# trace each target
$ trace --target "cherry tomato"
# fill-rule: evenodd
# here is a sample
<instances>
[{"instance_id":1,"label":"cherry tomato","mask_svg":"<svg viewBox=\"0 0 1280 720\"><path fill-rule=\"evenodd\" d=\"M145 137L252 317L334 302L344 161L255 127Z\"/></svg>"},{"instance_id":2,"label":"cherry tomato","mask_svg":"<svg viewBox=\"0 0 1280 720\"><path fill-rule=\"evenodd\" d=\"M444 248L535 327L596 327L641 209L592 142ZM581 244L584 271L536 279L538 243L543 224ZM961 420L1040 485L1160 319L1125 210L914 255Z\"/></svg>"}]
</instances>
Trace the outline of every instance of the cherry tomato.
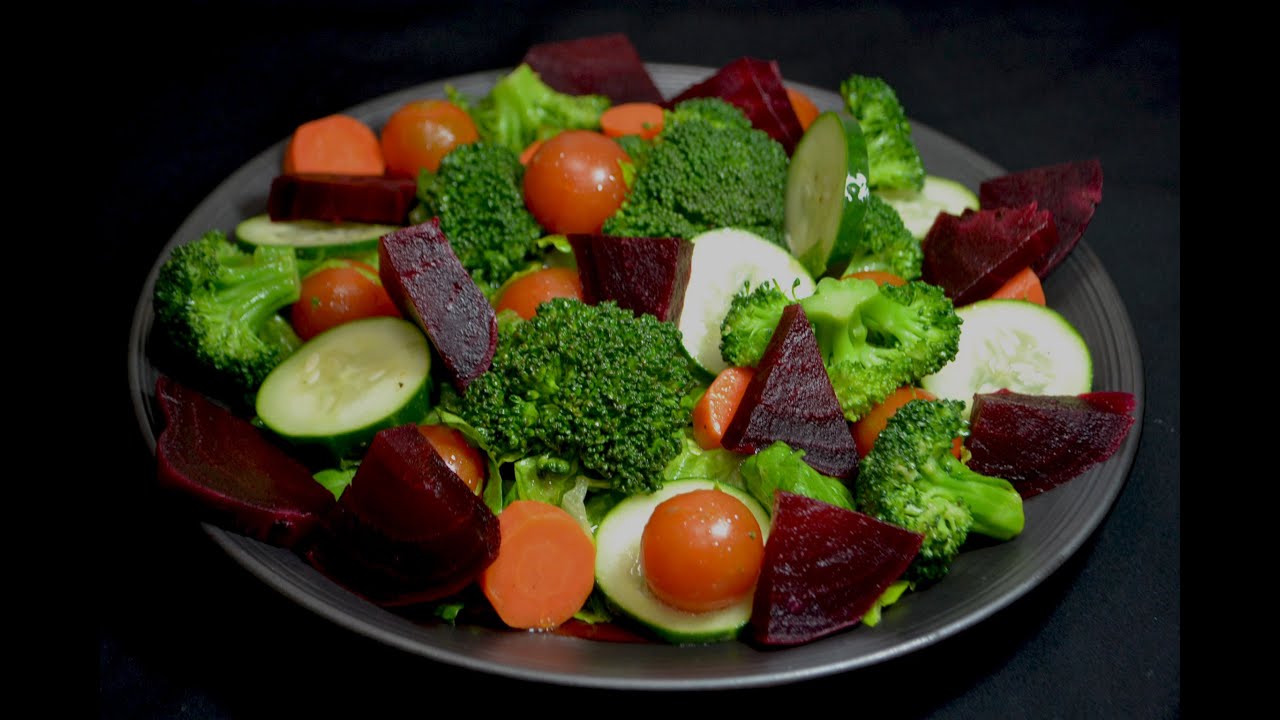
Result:
<instances>
[{"instance_id":1,"label":"cherry tomato","mask_svg":"<svg viewBox=\"0 0 1280 720\"><path fill-rule=\"evenodd\" d=\"M401 313L381 284L377 271L367 264L348 259L341 264L328 266L315 271L303 278L299 298L290 309L290 320L295 331L304 341L330 328L354 320L378 316L402 317Z\"/></svg>"},{"instance_id":2,"label":"cherry tomato","mask_svg":"<svg viewBox=\"0 0 1280 720\"><path fill-rule=\"evenodd\" d=\"M478 131L471 117L461 108L446 100L430 99L407 103L393 113L381 130L380 139L387 175L403 177L417 178L421 167L436 172L442 158L456 146L478 141Z\"/></svg>"},{"instance_id":3,"label":"cherry tomato","mask_svg":"<svg viewBox=\"0 0 1280 720\"><path fill-rule=\"evenodd\" d=\"M564 131L545 141L528 162L523 182L526 205L536 220L549 232L561 234L598 232L606 219L616 211L626 197L627 189L620 164L631 159L614 140L598 132L583 130Z\"/></svg>"},{"instance_id":4,"label":"cherry tomato","mask_svg":"<svg viewBox=\"0 0 1280 720\"><path fill-rule=\"evenodd\" d=\"M576 269L561 267L550 267L534 271L514 279L503 288L494 308L499 312L505 309L512 309L525 320L532 318L538 305L552 298L565 297L581 300L584 296L580 277Z\"/></svg>"},{"instance_id":5,"label":"cherry tomato","mask_svg":"<svg viewBox=\"0 0 1280 720\"><path fill-rule=\"evenodd\" d=\"M432 445L445 461L448 466L477 494L481 492L487 475L485 461L479 450L470 444L461 432L448 426L433 424L421 424L417 427L421 433Z\"/></svg>"},{"instance_id":6,"label":"cherry tomato","mask_svg":"<svg viewBox=\"0 0 1280 720\"><path fill-rule=\"evenodd\" d=\"M655 509L643 530L641 544L642 566L649 588L660 600L676 608L692 612L702 612L723 608L749 595L753 590L763 563L764 543L761 528L752 512L738 499L724 491L708 489L682 493L661 502Z\"/></svg>"}]
</instances>

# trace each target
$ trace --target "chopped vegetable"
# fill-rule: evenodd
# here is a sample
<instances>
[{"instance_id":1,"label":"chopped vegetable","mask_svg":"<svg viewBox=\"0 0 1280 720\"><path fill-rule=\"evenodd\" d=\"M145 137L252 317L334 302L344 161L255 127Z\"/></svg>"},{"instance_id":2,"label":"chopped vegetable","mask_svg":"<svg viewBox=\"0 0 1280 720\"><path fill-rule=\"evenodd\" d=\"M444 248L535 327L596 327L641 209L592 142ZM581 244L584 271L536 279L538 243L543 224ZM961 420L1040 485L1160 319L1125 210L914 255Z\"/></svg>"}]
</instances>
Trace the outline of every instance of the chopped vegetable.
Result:
<instances>
[{"instance_id":1,"label":"chopped vegetable","mask_svg":"<svg viewBox=\"0 0 1280 720\"><path fill-rule=\"evenodd\" d=\"M1025 300L1040 305L1046 305L1046 299L1040 278L1031 267L1027 267L1011 276L1004 284L991 294L990 299L1014 299Z\"/></svg>"},{"instance_id":2,"label":"chopped vegetable","mask_svg":"<svg viewBox=\"0 0 1280 720\"><path fill-rule=\"evenodd\" d=\"M630 159L616 142L599 132L584 130L567 130L545 140L526 165L523 177L524 202L536 221L551 234L597 233L605 220L615 212L623 202L628 190L623 171L624 164L630 164Z\"/></svg>"},{"instance_id":3,"label":"chopped vegetable","mask_svg":"<svg viewBox=\"0 0 1280 720\"><path fill-rule=\"evenodd\" d=\"M922 159L911 135L911 126L894 89L881 77L852 74L841 83L840 92L847 110L860 124L866 139L870 164L869 183L872 190L895 189L921 190L924 184L925 174Z\"/></svg>"},{"instance_id":4,"label":"chopped vegetable","mask_svg":"<svg viewBox=\"0 0 1280 720\"><path fill-rule=\"evenodd\" d=\"M335 114L304 123L296 128L286 146L281 170L287 174L336 174L382 176L386 169L385 160L376 134L366 123L346 114Z\"/></svg>"},{"instance_id":5,"label":"chopped vegetable","mask_svg":"<svg viewBox=\"0 0 1280 720\"><path fill-rule=\"evenodd\" d=\"M513 311L523 319L531 319L541 303L556 297L583 299L583 289L581 279L577 270L566 267L547 267L537 269L517 276L503 286L496 294L495 311L500 313L505 310Z\"/></svg>"},{"instance_id":6,"label":"chopped vegetable","mask_svg":"<svg viewBox=\"0 0 1280 720\"><path fill-rule=\"evenodd\" d=\"M346 259L328 262L307 274L301 281L299 299L291 306L289 317L295 331L304 340L308 340L322 332L338 325L362 318L383 316L401 317L401 313L383 287L376 269L362 262Z\"/></svg>"},{"instance_id":7,"label":"chopped vegetable","mask_svg":"<svg viewBox=\"0 0 1280 720\"><path fill-rule=\"evenodd\" d=\"M502 146L518 154L536 140L546 140L564 130L578 129L599 130L601 113L612 104L609 98L602 95L571 95L553 90L528 64L522 63L497 81L486 95L474 101L450 87L445 89L450 100L468 112L474 122L481 140Z\"/></svg>"},{"instance_id":8,"label":"chopped vegetable","mask_svg":"<svg viewBox=\"0 0 1280 720\"><path fill-rule=\"evenodd\" d=\"M743 396L755 372L754 368L731 366L721 371L699 399L693 410L693 431L695 439L702 448L709 450L721 447L721 440L725 431L742 401Z\"/></svg>"},{"instance_id":9,"label":"chopped vegetable","mask_svg":"<svg viewBox=\"0 0 1280 720\"><path fill-rule=\"evenodd\" d=\"M460 145L474 142L479 139L477 128L469 115L454 103L438 99L426 99L406 103L392 113L381 129L380 142L389 175L416 179L422 170L435 172L444 156Z\"/></svg>"},{"instance_id":10,"label":"chopped vegetable","mask_svg":"<svg viewBox=\"0 0 1280 720\"><path fill-rule=\"evenodd\" d=\"M664 128L665 109L658 103L633 102L615 105L605 110L600 117L601 132L610 137L617 138L629 135L636 135L645 140L652 139Z\"/></svg>"}]
</instances>

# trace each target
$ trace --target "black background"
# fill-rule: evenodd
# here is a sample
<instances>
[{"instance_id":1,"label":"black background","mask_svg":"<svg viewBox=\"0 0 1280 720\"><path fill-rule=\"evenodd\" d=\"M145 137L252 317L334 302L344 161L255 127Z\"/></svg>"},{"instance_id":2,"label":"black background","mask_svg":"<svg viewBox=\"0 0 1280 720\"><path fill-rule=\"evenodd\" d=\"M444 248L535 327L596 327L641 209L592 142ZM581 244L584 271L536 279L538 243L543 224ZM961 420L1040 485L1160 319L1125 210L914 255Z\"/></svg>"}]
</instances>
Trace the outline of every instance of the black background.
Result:
<instances>
[{"instance_id":1,"label":"black background","mask_svg":"<svg viewBox=\"0 0 1280 720\"><path fill-rule=\"evenodd\" d=\"M1181 715L1180 330L1181 19L1170 5L1119 3L701 3L476 2L276 2L173 2L142 11L92 10L77 16L92 50L74 70L89 95L75 126L91 133L97 171L82 180L94 238L90 269L109 269L93 297L92 330L101 334L102 356L94 362L106 410L88 418L113 459L112 484L88 501L94 536L82 552L96 569L94 593L78 596L76 612L94 618L97 654L89 672L100 717L195 718L431 716L456 699L464 713L532 709L608 717L617 708L647 712L711 711L739 707L856 717L1176 717ZM1085 237L1117 285L1136 329L1144 359L1147 406L1137 460L1116 505L1089 541L1044 583L1000 613L951 639L871 668L780 687L725 692L624 693L540 685L464 671L391 649L335 626L275 593L222 554L197 525L169 511L150 485L155 463L136 425L126 379L129 325L140 288L157 254L186 216L225 176L308 120L429 80L515 64L531 43L624 31L646 61L718 66L743 55L777 59L787 79L833 89L851 72L882 76L894 86L908 113L1011 170L1098 156L1105 170L1104 199Z\"/></svg>"}]
</instances>

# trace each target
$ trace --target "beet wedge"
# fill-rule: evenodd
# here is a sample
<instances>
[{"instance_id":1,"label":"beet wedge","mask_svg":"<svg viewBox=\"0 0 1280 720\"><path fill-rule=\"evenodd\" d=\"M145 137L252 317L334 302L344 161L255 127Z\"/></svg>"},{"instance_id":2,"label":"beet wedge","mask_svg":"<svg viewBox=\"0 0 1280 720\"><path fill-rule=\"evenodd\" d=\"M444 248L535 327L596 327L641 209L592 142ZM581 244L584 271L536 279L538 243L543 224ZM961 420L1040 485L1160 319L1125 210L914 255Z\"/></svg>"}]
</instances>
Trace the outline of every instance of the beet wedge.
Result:
<instances>
[{"instance_id":1,"label":"beet wedge","mask_svg":"<svg viewBox=\"0 0 1280 720\"><path fill-rule=\"evenodd\" d=\"M416 202L416 181L406 178L321 174L282 174L272 180L268 197L268 217L274 221L307 219L331 222L353 222L394 225L403 225L407 223L410 210Z\"/></svg>"},{"instance_id":2,"label":"beet wedge","mask_svg":"<svg viewBox=\"0 0 1280 720\"><path fill-rule=\"evenodd\" d=\"M562 41L535 44L528 49L522 60L550 87L560 92L572 95L594 94L607 96L615 104L634 102L663 103L663 97L629 38L620 32Z\"/></svg>"},{"instance_id":3,"label":"beet wedge","mask_svg":"<svg viewBox=\"0 0 1280 720\"><path fill-rule=\"evenodd\" d=\"M402 313L423 329L441 360L452 382L461 392L473 380L488 369L497 345L497 324L493 307L461 263L439 225L438 217L429 221L397 230L382 237L379 242L379 275L390 296Z\"/></svg>"},{"instance_id":4,"label":"beet wedge","mask_svg":"<svg viewBox=\"0 0 1280 720\"><path fill-rule=\"evenodd\" d=\"M940 286L957 307L989 297L1020 270L1034 263L1056 244L1058 237L1052 214L1032 202L1019 207L973 211L967 210L959 216L940 212L923 240L922 280Z\"/></svg>"},{"instance_id":5,"label":"beet wedge","mask_svg":"<svg viewBox=\"0 0 1280 720\"><path fill-rule=\"evenodd\" d=\"M753 639L762 645L785 646L809 642L858 624L891 584L900 578L920 550L924 536L884 522L863 513L849 510L798 494L778 491L775 495L770 536L765 547L763 565L755 590L750 626Z\"/></svg>"},{"instance_id":6,"label":"beet wedge","mask_svg":"<svg viewBox=\"0 0 1280 720\"><path fill-rule=\"evenodd\" d=\"M708 78L685 89L667 102L668 108L687 99L705 97L719 97L741 109L751 121L753 126L767 133L784 146L788 155L792 154L804 131L789 98L777 61L743 57L726 64Z\"/></svg>"},{"instance_id":7,"label":"beet wedge","mask_svg":"<svg viewBox=\"0 0 1280 720\"><path fill-rule=\"evenodd\" d=\"M315 568L378 605L398 607L450 597L468 586L496 557L500 539L497 517L448 465L416 426L409 424L383 430L376 435L358 469L304 555Z\"/></svg>"},{"instance_id":8,"label":"beet wedge","mask_svg":"<svg viewBox=\"0 0 1280 720\"><path fill-rule=\"evenodd\" d=\"M738 408L723 435L722 446L732 451L752 454L780 440L793 449L805 451L804 461L822 474L844 480L855 478L859 459L851 430L827 375L812 327L798 303L786 307Z\"/></svg>"},{"instance_id":9,"label":"beet wedge","mask_svg":"<svg viewBox=\"0 0 1280 720\"><path fill-rule=\"evenodd\" d=\"M218 527L291 550L305 542L334 504L334 496L314 479L309 469L273 443L251 423L185 385L164 375L156 383L157 399L167 424L158 436L156 448L159 485L183 498L200 519Z\"/></svg>"},{"instance_id":10,"label":"beet wedge","mask_svg":"<svg viewBox=\"0 0 1280 720\"><path fill-rule=\"evenodd\" d=\"M1134 423L1135 399L1131 393L1114 391L1095 392L1072 396L1029 395L1002 390L998 392L974 395L970 432L965 444L972 456L967 465L975 471L1009 480L1024 499L1049 490L1078 476L1090 467L1110 458L1124 442Z\"/></svg>"},{"instance_id":11,"label":"beet wedge","mask_svg":"<svg viewBox=\"0 0 1280 720\"><path fill-rule=\"evenodd\" d=\"M1089 225L1102 198L1103 173L1100 161L1095 158L1040 167L986 180L979 186L979 203L981 208L1016 207L1033 201L1052 213L1057 227L1058 241L1032 268L1043 279L1070 254Z\"/></svg>"},{"instance_id":12,"label":"beet wedge","mask_svg":"<svg viewBox=\"0 0 1280 720\"><path fill-rule=\"evenodd\" d=\"M590 234L575 234L569 236L582 284L584 301L591 304L610 300L638 314L647 313L667 322L678 322L690 276L693 244L684 238L635 238Z\"/></svg>"}]
</instances>

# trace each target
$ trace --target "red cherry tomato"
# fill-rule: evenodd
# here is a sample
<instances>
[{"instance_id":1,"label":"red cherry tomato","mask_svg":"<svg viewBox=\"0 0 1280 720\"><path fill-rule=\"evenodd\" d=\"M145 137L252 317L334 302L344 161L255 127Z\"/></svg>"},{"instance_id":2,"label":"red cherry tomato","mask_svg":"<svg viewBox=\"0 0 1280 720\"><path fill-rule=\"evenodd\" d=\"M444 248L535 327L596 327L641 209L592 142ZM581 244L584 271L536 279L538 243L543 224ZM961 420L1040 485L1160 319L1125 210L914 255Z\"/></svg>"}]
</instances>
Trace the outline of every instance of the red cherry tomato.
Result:
<instances>
[{"instance_id":1,"label":"red cherry tomato","mask_svg":"<svg viewBox=\"0 0 1280 720\"><path fill-rule=\"evenodd\" d=\"M495 305L495 311L499 312L505 309L512 309L525 320L532 318L539 304L553 298L564 297L582 300L583 294L580 276L575 269L562 267L550 267L534 271L513 280L503 289Z\"/></svg>"},{"instance_id":2,"label":"red cherry tomato","mask_svg":"<svg viewBox=\"0 0 1280 720\"><path fill-rule=\"evenodd\" d=\"M479 450L470 444L461 432L448 426L432 424L420 424L419 430L441 456L449 467L477 494L481 492L487 475L485 461Z\"/></svg>"},{"instance_id":3,"label":"red cherry tomato","mask_svg":"<svg viewBox=\"0 0 1280 720\"><path fill-rule=\"evenodd\" d=\"M558 234L598 232L606 219L616 211L626 197L627 189L620 164L631 159L614 140L598 132L583 130L563 131L543 143L528 162L523 182L526 205L536 220L549 232Z\"/></svg>"},{"instance_id":4,"label":"red cherry tomato","mask_svg":"<svg viewBox=\"0 0 1280 720\"><path fill-rule=\"evenodd\" d=\"M743 502L724 491L707 489L679 494L661 502L655 509L643 530L641 542L642 567L649 588L660 600L676 608L692 612L702 612L723 608L749 595L753 590L763 564L764 542L759 522Z\"/></svg>"},{"instance_id":5,"label":"red cherry tomato","mask_svg":"<svg viewBox=\"0 0 1280 720\"><path fill-rule=\"evenodd\" d=\"M435 173L444 156L458 145L474 142L478 139L478 131L471 117L457 105L443 99L429 99L407 103L393 113L383 127L379 138L387 174L393 176L416 178L423 167Z\"/></svg>"},{"instance_id":6,"label":"red cherry tomato","mask_svg":"<svg viewBox=\"0 0 1280 720\"><path fill-rule=\"evenodd\" d=\"M348 259L340 265L327 266L308 275L302 279L300 297L290 309L290 319L295 331L304 341L330 328L354 320L378 316L402 316L378 278L378 272L368 264Z\"/></svg>"}]
</instances>

